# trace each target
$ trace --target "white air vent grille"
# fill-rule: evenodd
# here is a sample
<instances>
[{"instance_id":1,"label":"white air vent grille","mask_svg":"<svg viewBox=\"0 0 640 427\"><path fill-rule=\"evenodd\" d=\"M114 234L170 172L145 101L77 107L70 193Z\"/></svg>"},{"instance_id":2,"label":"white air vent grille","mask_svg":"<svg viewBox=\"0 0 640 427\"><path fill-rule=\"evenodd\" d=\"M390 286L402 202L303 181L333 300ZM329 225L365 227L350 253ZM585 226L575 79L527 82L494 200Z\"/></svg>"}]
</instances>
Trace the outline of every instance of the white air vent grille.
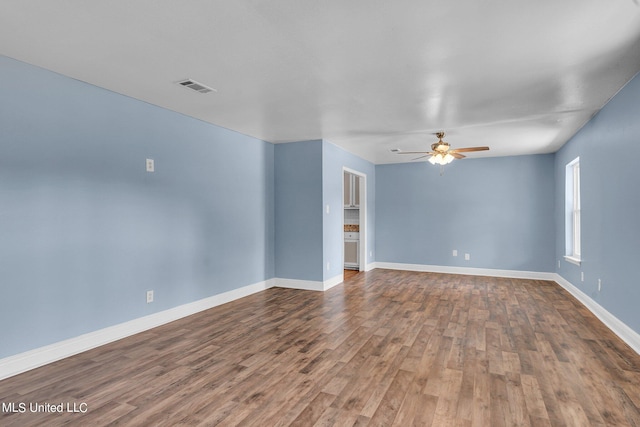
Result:
<instances>
[{"instance_id":1,"label":"white air vent grille","mask_svg":"<svg viewBox=\"0 0 640 427\"><path fill-rule=\"evenodd\" d=\"M181 81L177 82L179 84L185 87L193 90L203 94L211 92L216 90L205 85L195 81L191 79Z\"/></svg>"}]
</instances>

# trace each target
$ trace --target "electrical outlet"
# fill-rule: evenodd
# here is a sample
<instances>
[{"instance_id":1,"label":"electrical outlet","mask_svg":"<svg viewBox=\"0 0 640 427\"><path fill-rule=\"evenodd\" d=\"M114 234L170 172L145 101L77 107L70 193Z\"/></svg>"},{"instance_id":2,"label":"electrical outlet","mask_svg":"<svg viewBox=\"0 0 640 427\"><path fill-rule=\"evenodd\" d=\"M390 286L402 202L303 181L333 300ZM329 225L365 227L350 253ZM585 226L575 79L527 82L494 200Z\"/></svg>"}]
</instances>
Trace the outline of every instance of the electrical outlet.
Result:
<instances>
[{"instance_id":1,"label":"electrical outlet","mask_svg":"<svg viewBox=\"0 0 640 427\"><path fill-rule=\"evenodd\" d=\"M327 262L326 269L329 270L330 270L330 262Z\"/></svg>"},{"instance_id":2,"label":"electrical outlet","mask_svg":"<svg viewBox=\"0 0 640 427\"><path fill-rule=\"evenodd\" d=\"M154 298L154 291L152 290L150 290L146 292L146 302L149 303L153 302Z\"/></svg>"},{"instance_id":3,"label":"electrical outlet","mask_svg":"<svg viewBox=\"0 0 640 427\"><path fill-rule=\"evenodd\" d=\"M330 206L328 203L326 206L326 213L329 214L330 212Z\"/></svg>"},{"instance_id":4,"label":"electrical outlet","mask_svg":"<svg viewBox=\"0 0 640 427\"><path fill-rule=\"evenodd\" d=\"M602 291L601 290L601 288L602 282L601 284L601 280L599 277L598 282L598 292Z\"/></svg>"},{"instance_id":5,"label":"electrical outlet","mask_svg":"<svg viewBox=\"0 0 640 427\"><path fill-rule=\"evenodd\" d=\"M146 159L146 171L149 172L154 172L155 168L154 167L154 160L152 159Z\"/></svg>"},{"instance_id":6,"label":"electrical outlet","mask_svg":"<svg viewBox=\"0 0 640 427\"><path fill-rule=\"evenodd\" d=\"M458 252L455 248L452 252L452 256L456 257L458 256Z\"/></svg>"},{"instance_id":7,"label":"electrical outlet","mask_svg":"<svg viewBox=\"0 0 640 427\"><path fill-rule=\"evenodd\" d=\"M470 260L470 255L469 253L465 253L465 260L468 260L466 261Z\"/></svg>"},{"instance_id":8,"label":"electrical outlet","mask_svg":"<svg viewBox=\"0 0 640 427\"><path fill-rule=\"evenodd\" d=\"M581 281L584 282L584 272L581 272Z\"/></svg>"},{"instance_id":9,"label":"electrical outlet","mask_svg":"<svg viewBox=\"0 0 640 427\"><path fill-rule=\"evenodd\" d=\"M557 263L558 264L558 268L561 268L561 262L559 259Z\"/></svg>"},{"instance_id":10,"label":"electrical outlet","mask_svg":"<svg viewBox=\"0 0 640 427\"><path fill-rule=\"evenodd\" d=\"M372 251L370 251L370 257L372 257Z\"/></svg>"}]
</instances>

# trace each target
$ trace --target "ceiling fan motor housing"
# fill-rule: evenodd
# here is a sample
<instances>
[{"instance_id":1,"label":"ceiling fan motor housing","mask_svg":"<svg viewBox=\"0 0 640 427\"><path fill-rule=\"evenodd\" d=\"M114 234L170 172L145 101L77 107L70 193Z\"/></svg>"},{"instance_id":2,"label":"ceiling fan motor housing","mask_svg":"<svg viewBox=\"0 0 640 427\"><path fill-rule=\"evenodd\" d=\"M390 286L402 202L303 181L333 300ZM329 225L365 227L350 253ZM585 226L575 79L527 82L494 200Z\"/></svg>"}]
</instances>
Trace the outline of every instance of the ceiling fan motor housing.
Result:
<instances>
[{"instance_id":1,"label":"ceiling fan motor housing","mask_svg":"<svg viewBox=\"0 0 640 427\"><path fill-rule=\"evenodd\" d=\"M432 150L436 152L445 153L450 149L450 145L447 143L440 140L440 141L435 143L431 145Z\"/></svg>"}]
</instances>

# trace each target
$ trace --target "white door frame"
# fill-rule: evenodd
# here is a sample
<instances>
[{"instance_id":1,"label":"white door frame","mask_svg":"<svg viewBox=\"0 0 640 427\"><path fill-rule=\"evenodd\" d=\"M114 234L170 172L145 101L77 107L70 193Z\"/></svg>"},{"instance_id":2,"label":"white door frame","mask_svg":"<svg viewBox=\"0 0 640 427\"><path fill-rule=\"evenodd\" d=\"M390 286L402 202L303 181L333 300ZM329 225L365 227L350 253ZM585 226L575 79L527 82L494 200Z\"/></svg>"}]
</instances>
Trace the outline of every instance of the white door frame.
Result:
<instances>
[{"instance_id":1,"label":"white door frame","mask_svg":"<svg viewBox=\"0 0 640 427\"><path fill-rule=\"evenodd\" d=\"M344 202L344 173L347 172L356 175L360 177L359 184L360 203L359 212L359 271L365 271L368 259L367 254L367 223L366 219L367 205L367 182L365 173L343 166L342 175L342 202ZM342 203L343 208L341 224L342 222L341 232L343 237L342 240L342 254L343 266L344 264L344 203Z\"/></svg>"}]
</instances>

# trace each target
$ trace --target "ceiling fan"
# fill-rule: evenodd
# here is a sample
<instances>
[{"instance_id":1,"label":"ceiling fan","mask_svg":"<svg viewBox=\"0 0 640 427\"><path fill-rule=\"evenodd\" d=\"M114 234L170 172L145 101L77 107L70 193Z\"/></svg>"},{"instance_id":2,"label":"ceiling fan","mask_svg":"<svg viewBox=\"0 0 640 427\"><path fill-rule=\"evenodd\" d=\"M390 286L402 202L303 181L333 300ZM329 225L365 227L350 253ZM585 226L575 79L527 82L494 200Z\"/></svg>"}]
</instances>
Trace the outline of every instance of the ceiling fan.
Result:
<instances>
[{"instance_id":1,"label":"ceiling fan","mask_svg":"<svg viewBox=\"0 0 640 427\"><path fill-rule=\"evenodd\" d=\"M431 145L431 151L417 151L405 152L398 149L391 150L398 154L424 154L411 160L417 160L428 156L432 156L427 160L432 164L446 165L455 159L461 159L467 157L461 153L466 152L485 151L490 149L486 146L451 149L450 144L442 140L446 134L443 132L437 132L436 135L439 140Z\"/></svg>"}]
</instances>

